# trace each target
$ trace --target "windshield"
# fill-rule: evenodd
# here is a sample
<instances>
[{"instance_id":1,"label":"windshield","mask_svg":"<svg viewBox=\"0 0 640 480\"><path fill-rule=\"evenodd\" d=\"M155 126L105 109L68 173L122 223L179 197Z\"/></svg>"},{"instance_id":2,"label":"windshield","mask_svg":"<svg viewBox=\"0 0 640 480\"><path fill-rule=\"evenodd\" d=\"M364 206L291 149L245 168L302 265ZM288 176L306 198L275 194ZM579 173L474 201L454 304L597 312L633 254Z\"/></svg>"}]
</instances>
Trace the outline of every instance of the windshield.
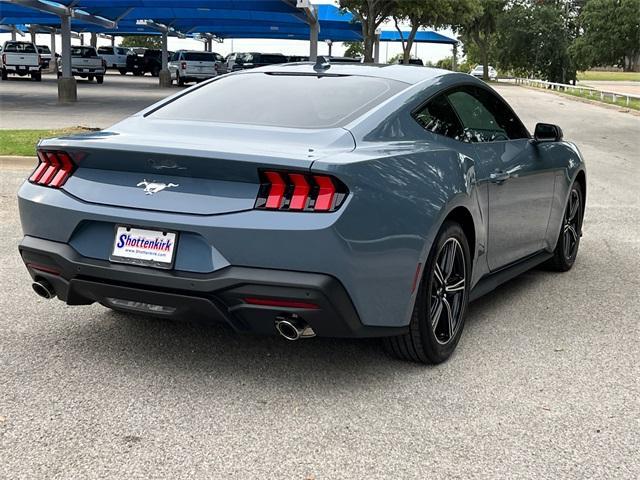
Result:
<instances>
[{"instance_id":1,"label":"windshield","mask_svg":"<svg viewBox=\"0 0 640 480\"><path fill-rule=\"evenodd\" d=\"M222 77L174 100L150 114L157 118L248 124L300 128L326 128L342 126L409 86L402 82L381 78L346 75L311 75L268 73L251 73Z\"/></svg>"}]
</instances>

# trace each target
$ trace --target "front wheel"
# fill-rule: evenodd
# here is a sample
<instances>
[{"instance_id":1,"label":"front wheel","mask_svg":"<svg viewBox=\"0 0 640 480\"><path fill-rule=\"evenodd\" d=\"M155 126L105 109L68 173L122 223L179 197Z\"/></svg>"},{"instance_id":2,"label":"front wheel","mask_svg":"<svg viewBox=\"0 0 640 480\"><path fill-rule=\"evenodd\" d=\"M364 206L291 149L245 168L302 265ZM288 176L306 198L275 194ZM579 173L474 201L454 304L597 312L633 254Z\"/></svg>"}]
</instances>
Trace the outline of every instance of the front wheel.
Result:
<instances>
[{"instance_id":1,"label":"front wheel","mask_svg":"<svg viewBox=\"0 0 640 480\"><path fill-rule=\"evenodd\" d=\"M553 257L547 262L547 266L556 271L563 272L570 270L575 262L579 247L581 235L584 209L584 199L581 185L575 181L571 188L563 217L562 226L554 253Z\"/></svg>"},{"instance_id":2,"label":"front wheel","mask_svg":"<svg viewBox=\"0 0 640 480\"><path fill-rule=\"evenodd\" d=\"M428 364L436 364L447 360L455 350L463 330L468 298L469 283L471 278L471 265L468 241L460 225L454 222L447 221L440 230L430 252L419 287L408 333L399 336L384 338L384 344L388 352L400 359Z\"/></svg>"}]
</instances>

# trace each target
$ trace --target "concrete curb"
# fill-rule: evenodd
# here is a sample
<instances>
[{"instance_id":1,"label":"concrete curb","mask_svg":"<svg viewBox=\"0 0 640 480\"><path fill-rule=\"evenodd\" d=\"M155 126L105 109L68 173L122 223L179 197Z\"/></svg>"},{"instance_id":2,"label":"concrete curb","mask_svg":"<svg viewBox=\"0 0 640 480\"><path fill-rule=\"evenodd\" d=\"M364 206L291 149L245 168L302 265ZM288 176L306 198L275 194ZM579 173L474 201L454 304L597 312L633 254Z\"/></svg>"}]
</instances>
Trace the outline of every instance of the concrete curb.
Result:
<instances>
[{"instance_id":1,"label":"concrete curb","mask_svg":"<svg viewBox=\"0 0 640 480\"><path fill-rule=\"evenodd\" d=\"M20 169L30 169L34 168L38 160L36 156L0 156L0 168L3 169L19 168Z\"/></svg>"}]
</instances>

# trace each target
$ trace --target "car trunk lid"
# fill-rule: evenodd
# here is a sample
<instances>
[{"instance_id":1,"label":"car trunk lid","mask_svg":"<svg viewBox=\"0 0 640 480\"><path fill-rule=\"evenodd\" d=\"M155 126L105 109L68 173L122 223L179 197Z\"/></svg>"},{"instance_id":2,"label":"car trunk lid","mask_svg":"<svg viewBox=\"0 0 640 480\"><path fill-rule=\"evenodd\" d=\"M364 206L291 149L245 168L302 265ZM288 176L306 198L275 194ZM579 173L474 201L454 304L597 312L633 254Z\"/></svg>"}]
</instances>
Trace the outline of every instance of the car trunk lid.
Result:
<instances>
[{"instance_id":1,"label":"car trunk lid","mask_svg":"<svg viewBox=\"0 0 640 480\"><path fill-rule=\"evenodd\" d=\"M131 118L107 131L43 141L39 147L45 150L64 150L76 159L77 169L62 188L70 194L86 202L115 206L168 212L212 215L253 209L260 185L259 169L308 170L314 161L339 152L353 150L355 145L349 132L340 128L311 130L154 119L137 116Z\"/></svg>"}]
</instances>

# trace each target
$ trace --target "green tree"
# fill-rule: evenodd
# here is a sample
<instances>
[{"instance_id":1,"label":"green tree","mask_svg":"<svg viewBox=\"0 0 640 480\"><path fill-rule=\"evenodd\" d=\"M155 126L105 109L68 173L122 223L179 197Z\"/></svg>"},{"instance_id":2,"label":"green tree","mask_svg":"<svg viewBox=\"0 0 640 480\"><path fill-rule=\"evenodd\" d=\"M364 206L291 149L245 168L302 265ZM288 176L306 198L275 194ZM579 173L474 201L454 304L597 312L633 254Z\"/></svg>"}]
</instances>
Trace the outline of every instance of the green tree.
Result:
<instances>
[{"instance_id":1,"label":"green tree","mask_svg":"<svg viewBox=\"0 0 640 480\"><path fill-rule=\"evenodd\" d=\"M640 0L588 0L578 16L579 25L583 31L583 35L577 39L571 50L579 64L584 69L596 66L618 65L623 67L625 71L638 71L639 66L640 49Z\"/></svg>"},{"instance_id":2,"label":"green tree","mask_svg":"<svg viewBox=\"0 0 640 480\"><path fill-rule=\"evenodd\" d=\"M141 47L155 49L160 49L162 44L162 40L160 35L131 35L122 37L122 40L119 45L123 47Z\"/></svg>"},{"instance_id":3,"label":"green tree","mask_svg":"<svg viewBox=\"0 0 640 480\"><path fill-rule=\"evenodd\" d=\"M364 52L364 47L362 42L358 42L354 41L355 42L344 42L344 45L346 48L344 55L346 57L350 57L354 58L363 56Z\"/></svg>"},{"instance_id":4,"label":"green tree","mask_svg":"<svg viewBox=\"0 0 640 480\"><path fill-rule=\"evenodd\" d=\"M496 39L499 18L503 15L506 4L506 0L479 0L480 7L476 14L472 16L467 20L460 23L459 28L467 56L479 61L484 66L483 76L484 80L489 80L489 72L490 58L495 51Z\"/></svg>"},{"instance_id":5,"label":"green tree","mask_svg":"<svg viewBox=\"0 0 640 480\"><path fill-rule=\"evenodd\" d=\"M501 68L511 69L518 74L526 76L533 76L555 82L567 83L576 79L576 65L570 54L570 48L575 39L576 31L574 24L575 19L570 2L530 0L521 0L512 5L506 14L502 15L497 23L499 33L497 43L498 60Z\"/></svg>"},{"instance_id":6,"label":"green tree","mask_svg":"<svg viewBox=\"0 0 640 480\"><path fill-rule=\"evenodd\" d=\"M369 63L373 61L373 52L375 43L376 31L379 27L392 13L397 6L396 0L340 0L340 8L353 14L356 19L362 24L362 32L364 47L364 62Z\"/></svg>"},{"instance_id":7,"label":"green tree","mask_svg":"<svg viewBox=\"0 0 640 480\"><path fill-rule=\"evenodd\" d=\"M401 0L392 13L396 28L401 35L403 52L403 63L408 63L416 34L421 27L431 27L436 29L459 24L470 20L481 11L480 0ZM406 39L402 38L402 31L399 25L401 21L409 22L410 30Z\"/></svg>"}]
</instances>

